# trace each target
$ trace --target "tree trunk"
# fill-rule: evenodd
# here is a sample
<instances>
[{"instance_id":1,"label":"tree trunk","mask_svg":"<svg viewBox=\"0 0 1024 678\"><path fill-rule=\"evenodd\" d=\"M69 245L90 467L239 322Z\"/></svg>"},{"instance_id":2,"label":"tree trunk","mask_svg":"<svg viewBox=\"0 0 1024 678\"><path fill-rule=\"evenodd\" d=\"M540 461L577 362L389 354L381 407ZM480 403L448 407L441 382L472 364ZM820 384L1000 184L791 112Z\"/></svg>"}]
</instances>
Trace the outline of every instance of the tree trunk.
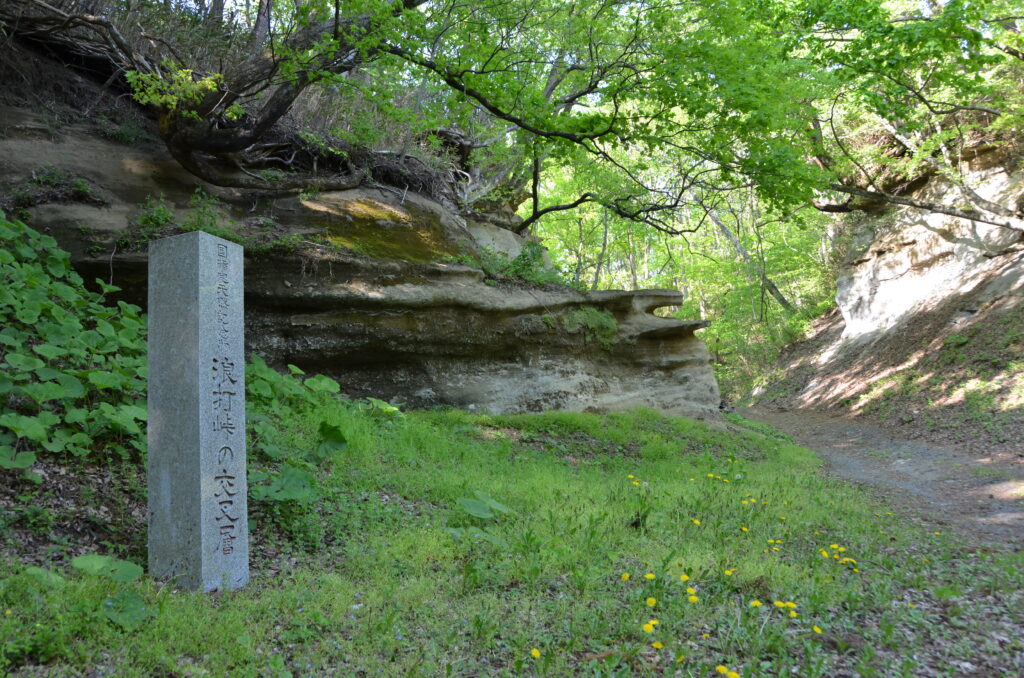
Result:
<instances>
[{"instance_id":1,"label":"tree trunk","mask_svg":"<svg viewBox=\"0 0 1024 678\"><path fill-rule=\"evenodd\" d=\"M718 217L714 211L708 210L708 215L725 237L729 240L748 266L754 267L754 263L749 253L739 240ZM757 266L762 287L788 312L795 312L795 309L778 288L767 276L762 266Z\"/></svg>"},{"instance_id":2,"label":"tree trunk","mask_svg":"<svg viewBox=\"0 0 1024 678\"><path fill-rule=\"evenodd\" d=\"M591 289L596 291L598 288L602 268L607 251L609 230L609 216L606 210L602 212L603 228L603 232L602 245L598 257L595 269L594 277Z\"/></svg>"},{"instance_id":3,"label":"tree trunk","mask_svg":"<svg viewBox=\"0 0 1024 678\"><path fill-rule=\"evenodd\" d=\"M271 12L272 0L259 0L255 21L251 36L251 40L254 45L259 45L263 43L270 31L271 19Z\"/></svg>"}]
</instances>

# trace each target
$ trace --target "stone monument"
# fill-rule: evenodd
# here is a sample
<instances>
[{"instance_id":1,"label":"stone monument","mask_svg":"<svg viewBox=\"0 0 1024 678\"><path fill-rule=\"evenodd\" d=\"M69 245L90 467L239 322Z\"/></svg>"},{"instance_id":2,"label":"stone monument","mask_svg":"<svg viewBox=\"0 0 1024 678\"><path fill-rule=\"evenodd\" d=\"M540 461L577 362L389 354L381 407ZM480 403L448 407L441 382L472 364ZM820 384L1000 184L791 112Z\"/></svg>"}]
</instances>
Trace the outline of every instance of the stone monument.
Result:
<instances>
[{"instance_id":1,"label":"stone monument","mask_svg":"<svg viewBox=\"0 0 1024 678\"><path fill-rule=\"evenodd\" d=\"M243 247L200 231L152 241L149 248L148 302L148 551L149 573L155 578L169 579L182 588L207 591L238 589L249 580L249 566L245 432L245 405L243 313Z\"/></svg>"}]
</instances>

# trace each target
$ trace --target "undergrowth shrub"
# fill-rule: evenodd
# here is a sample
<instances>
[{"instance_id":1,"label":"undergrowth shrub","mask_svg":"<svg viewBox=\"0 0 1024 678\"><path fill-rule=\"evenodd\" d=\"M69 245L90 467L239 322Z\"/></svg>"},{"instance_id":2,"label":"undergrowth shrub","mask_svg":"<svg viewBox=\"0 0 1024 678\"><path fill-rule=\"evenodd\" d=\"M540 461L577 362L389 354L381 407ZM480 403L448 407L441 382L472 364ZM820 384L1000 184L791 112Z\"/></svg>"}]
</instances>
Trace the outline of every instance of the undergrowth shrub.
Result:
<instances>
[{"instance_id":1,"label":"undergrowth shrub","mask_svg":"<svg viewBox=\"0 0 1024 678\"><path fill-rule=\"evenodd\" d=\"M71 269L69 253L57 248L57 241L0 214L0 367L0 469L22 471L25 478L40 483L41 477L31 469L42 456L70 456L98 463L143 462L146 451L146 320L139 307L119 301L116 307L105 305L103 295L87 291L80 276ZM286 534L310 545L321 535L314 512L320 493L314 472L348 444L343 431L322 421L312 445L304 448L282 436L282 423L334 396L341 389L336 381L321 375L304 378L301 370L291 365L289 374L280 374L255 355L247 367L251 496L256 513L262 512ZM158 201L147 209L158 223L164 219ZM96 280L105 294L119 289Z\"/></svg>"},{"instance_id":2,"label":"undergrowth shrub","mask_svg":"<svg viewBox=\"0 0 1024 678\"><path fill-rule=\"evenodd\" d=\"M145 322L138 307L120 301L115 308L104 304L102 295L87 291L80 276L71 269L69 254L57 248L55 239L0 216L0 365L0 469L25 469L28 478L39 479L30 469L40 454L137 459L146 451L142 424L145 420L146 359ZM97 280L104 293L118 290Z\"/></svg>"}]
</instances>

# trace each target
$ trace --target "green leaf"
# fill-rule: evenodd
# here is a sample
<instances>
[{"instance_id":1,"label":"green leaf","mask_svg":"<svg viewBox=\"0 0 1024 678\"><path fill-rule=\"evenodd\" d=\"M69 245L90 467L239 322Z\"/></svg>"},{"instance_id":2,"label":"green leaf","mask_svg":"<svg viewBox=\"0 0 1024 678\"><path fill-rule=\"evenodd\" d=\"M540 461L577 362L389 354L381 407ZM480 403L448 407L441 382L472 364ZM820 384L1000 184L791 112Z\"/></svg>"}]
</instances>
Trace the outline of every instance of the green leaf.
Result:
<instances>
[{"instance_id":1,"label":"green leaf","mask_svg":"<svg viewBox=\"0 0 1024 678\"><path fill-rule=\"evenodd\" d=\"M119 582L125 583L133 581L141 577L143 573L143 568L133 563L110 556L95 554L86 554L74 558L71 562L73 567L88 574L98 575Z\"/></svg>"},{"instance_id":2,"label":"green leaf","mask_svg":"<svg viewBox=\"0 0 1024 678\"><path fill-rule=\"evenodd\" d=\"M316 376L306 379L304 383L311 390L315 392L326 393L340 393L340 386L337 381L323 375L316 375Z\"/></svg>"},{"instance_id":3,"label":"green leaf","mask_svg":"<svg viewBox=\"0 0 1024 678\"><path fill-rule=\"evenodd\" d=\"M12 352L7 354L5 358L6 362L15 368L21 370L33 370L44 367L45 363L34 356Z\"/></svg>"},{"instance_id":4,"label":"green leaf","mask_svg":"<svg viewBox=\"0 0 1024 678\"><path fill-rule=\"evenodd\" d=\"M67 354L67 350L50 344L41 344L33 347L33 350L48 360L53 360Z\"/></svg>"},{"instance_id":5,"label":"green leaf","mask_svg":"<svg viewBox=\"0 0 1024 678\"><path fill-rule=\"evenodd\" d=\"M125 381L124 377L118 374L104 371L91 371L87 373L87 380L99 389L112 388L117 388L123 386Z\"/></svg>"},{"instance_id":6,"label":"green leaf","mask_svg":"<svg viewBox=\"0 0 1024 678\"><path fill-rule=\"evenodd\" d=\"M273 399L273 393L271 385L263 379L251 381L247 386L248 391L250 395L258 396L269 399Z\"/></svg>"},{"instance_id":7,"label":"green leaf","mask_svg":"<svg viewBox=\"0 0 1024 678\"><path fill-rule=\"evenodd\" d=\"M6 427L13 432L19 437L23 437L36 442L40 442L46 438L46 428L40 417L30 417L13 413L7 413L0 416L0 426Z\"/></svg>"},{"instance_id":8,"label":"green leaf","mask_svg":"<svg viewBox=\"0 0 1024 678\"><path fill-rule=\"evenodd\" d=\"M104 600L101 606L104 615L111 621L126 631L133 631L137 629L154 614L149 608L142 597L133 590L125 589L113 597Z\"/></svg>"},{"instance_id":9,"label":"green leaf","mask_svg":"<svg viewBox=\"0 0 1024 678\"><path fill-rule=\"evenodd\" d=\"M13 447L6 445L0 445L0 468L11 470L28 468L37 461L34 453L26 451L16 453Z\"/></svg>"},{"instance_id":10,"label":"green leaf","mask_svg":"<svg viewBox=\"0 0 1024 678\"><path fill-rule=\"evenodd\" d=\"M306 373L296 366L292 364L288 364L287 366L291 374L296 375L303 375Z\"/></svg>"},{"instance_id":11,"label":"green leaf","mask_svg":"<svg viewBox=\"0 0 1024 678\"><path fill-rule=\"evenodd\" d=\"M477 499L461 498L456 501L460 505L471 515L478 518L486 520L494 518L495 514L487 504Z\"/></svg>"},{"instance_id":12,"label":"green leaf","mask_svg":"<svg viewBox=\"0 0 1024 678\"><path fill-rule=\"evenodd\" d=\"M308 472L286 464L277 476L271 482L269 486L258 486L253 488L253 496L257 498L272 501L288 501L307 502L316 498L318 494L315 485L315 477Z\"/></svg>"},{"instance_id":13,"label":"green leaf","mask_svg":"<svg viewBox=\"0 0 1024 678\"><path fill-rule=\"evenodd\" d=\"M476 497L492 509L503 514L508 514L512 512L511 509L501 504L485 493L479 491L475 491Z\"/></svg>"},{"instance_id":14,"label":"green leaf","mask_svg":"<svg viewBox=\"0 0 1024 678\"><path fill-rule=\"evenodd\" d=\"M319 462L324 460L334 454L347 448L348 444L347 438L340 427L332 425L325 421L321 421L319 431L322 441L313 454L315 460Z\"/></svg>"},{"instance_id":15,"label":"green leaf","mask_svg":"<svg viewBox=\"0 0 1024 678\"><path fill-rule=\"evenodd\" d=\"M121 291L121 288L116 286L105 283L102 279L96 278L95 281L97 285L101 290L101 294L105 294L117 292Z\"/></svg>"},{"instance_id":16,"label":"green leaf","mask_svg":"<svg viewBox=\"0 0 1024 678\"><path fill-rule=\"evenodd\" d=\"M86 391L85 387L79 379L71 375L62 373L56 377L57 383L61 385L65 391L65 398L73 400L77 399L85 395Z\"/></svg>"},{"instance_id":17,"label":"green leaf","mask_svg":"<svg viewBox=\"0 0 1024 678\"><path fill-rule=\"evenodd\" d=\"M51 382L44 382L40 383L30 383L23 386L21 391L38 404L52 400L59 399L65 397L66 392L64 387L57 383Z\"/></svg>"}]
</instances>

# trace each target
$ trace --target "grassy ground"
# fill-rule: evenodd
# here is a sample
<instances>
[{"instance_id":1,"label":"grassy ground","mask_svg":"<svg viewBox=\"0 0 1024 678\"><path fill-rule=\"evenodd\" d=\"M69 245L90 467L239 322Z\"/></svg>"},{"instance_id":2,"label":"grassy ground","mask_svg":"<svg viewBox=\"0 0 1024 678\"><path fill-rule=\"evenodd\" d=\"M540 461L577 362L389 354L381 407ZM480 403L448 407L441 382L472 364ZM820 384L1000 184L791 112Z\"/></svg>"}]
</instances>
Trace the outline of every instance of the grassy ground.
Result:
<instances>
[{"instance_id":1,"label":"grassy ground","mask_svg":"<svg viewBox=\"0 0 1024 678\"><path fill-rule=\"evenodd\" d=\"M402 414L377 406L321 398L275 422L276 440L256 442L255 448L310 450L320 442L323 421L343 431L348 445L320 463L312 500L257 504L254 579L244 591L214 595L186 594L147 579L125 584L66 568L54 575L7 558L0 587L0 669L25 675L191 675L274 676L334 675L744 675L966 675L971 665L985 675L1017 675L1024 667L1024 649L1019 631L1024 565L1022 556L967 549L958 538L902 521L861 492L823 477L814 454L777 437L713 430L695 422L642 411L616 415L552 414L493 417L452 410ZM128 592L135 592L147 605L139 624L118 624L102 612Z\"/></svg>"},{"instance_id":2,"label":"grassy ground","mask_svg":"<svg viewBox=\"0 0 1024 678\"><path fill-rule=\"evenodd\" d=\"M53 240L0 216L0 629L0 675L30 676L521 676L833 676L1024 675L1024 555L970 546L969 535L948 535L879 507L868 494L823 476L818 457L763 426L734 417L731 432L643 411L608 415L558 413L488 417L452 410L404 413L378 400L340 400L338 384L323 376L279 374L256 358L246 367L253 581L238 593L189 594L145 577L145 317L126 303L114 308L84 288Z\"/></svg>"}]
</instances>

